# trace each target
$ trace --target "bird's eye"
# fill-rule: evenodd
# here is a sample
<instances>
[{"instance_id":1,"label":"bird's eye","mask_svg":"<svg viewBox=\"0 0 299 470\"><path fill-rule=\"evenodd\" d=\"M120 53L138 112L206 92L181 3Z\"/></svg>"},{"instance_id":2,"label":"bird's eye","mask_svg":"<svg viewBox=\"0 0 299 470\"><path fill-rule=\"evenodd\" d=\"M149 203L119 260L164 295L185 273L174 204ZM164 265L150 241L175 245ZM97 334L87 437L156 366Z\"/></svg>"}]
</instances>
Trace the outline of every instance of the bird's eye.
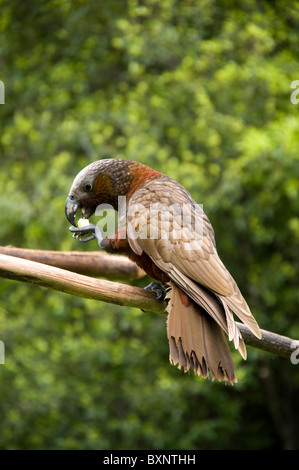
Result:
<instances>
[{"instance_id":1,"label":"bird's eye","mask_svg":"<svg viewBox=\"0 0 299 470\"><path fill-rule=\"evenodd\" d=\"M92 187L92 184L90 183L86 183L84 188L86 192L87 190L87 192L91 191Z\"/></svg>"}]
</instances>

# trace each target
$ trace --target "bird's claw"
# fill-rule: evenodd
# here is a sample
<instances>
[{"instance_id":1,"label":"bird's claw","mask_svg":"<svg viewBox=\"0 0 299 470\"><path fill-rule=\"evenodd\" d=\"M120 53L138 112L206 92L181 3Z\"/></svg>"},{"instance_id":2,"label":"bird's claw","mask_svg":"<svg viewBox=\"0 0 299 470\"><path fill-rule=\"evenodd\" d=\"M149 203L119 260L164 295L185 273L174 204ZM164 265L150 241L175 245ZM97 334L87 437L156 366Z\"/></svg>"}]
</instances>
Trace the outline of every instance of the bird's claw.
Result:
<instances>
[{"instance_id":1,"label":"bird's claw","mask_svg":"<svg viewBox=\"0 0 299 470\"><path fill-rule=\"evenodd\" d=\"M94 239L97 239L99 246L103 239L102 235L98 226L94 224L90 224L82 227L78 227L72 226L69 229L73 235L73 239L74 238L78 239L81 242L88 242ZM88 236L85 236L89 234L92 234Z\"/></svg>"},{"instance_id":2,"label":"bird's claw","mask_svg":"<svg viewBox=\"0 0 299 470\"><path fill-rule=\"evenodd\" d=\"M148 290L150 290L156 293L157 300L164 300L165 298L166 292L163 286L155 282L151 282L151 283L143 289ZM141 310L142 312L146 312L146 310L142 309Z\"/></svg>"},{"instance_id":3,"label":"bird's claw","mask_svg":"<svg viewBox=\"0 0 299 470\"><path fill-rule=\"evenodd\" d=\"M143 289L150 290L156 293L157 299L158 300L164 300L165 298L166 293L164 288L161 284L154 282L152 282Z\"/></svg>"}]
</instances>

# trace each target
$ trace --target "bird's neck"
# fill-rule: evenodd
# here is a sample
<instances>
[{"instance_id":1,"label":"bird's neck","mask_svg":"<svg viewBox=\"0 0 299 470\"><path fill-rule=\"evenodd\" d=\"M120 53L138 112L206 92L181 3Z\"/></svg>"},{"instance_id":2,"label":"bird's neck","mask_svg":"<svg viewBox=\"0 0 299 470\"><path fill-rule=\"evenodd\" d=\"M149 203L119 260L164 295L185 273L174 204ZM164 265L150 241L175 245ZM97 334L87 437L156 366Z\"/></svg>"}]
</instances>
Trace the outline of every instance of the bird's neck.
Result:
<instances>
[{"instance_id":1,"label":"bird's neck","mask_svg":"<svg viewBox=\"0 0 299 470\"><path fill-rule=\"evenodd\" d=\"M97 205L103 202L107 203L113 206L115 210L118 210L119 197L122 196L128 199L133 193L139 189L146 183L154 179L158 178L163 175L159 172L150 168L145 165L138 162L120 159L111 159L109 160L101 161L101 171L99 175L95 180L94 185L96 189L96 200L94 201Z\"/></svg>"},{"instance_id":2,"label":"bird's neck","mask_svg":"<svg viewBox=\"0 0 299 470\"><path fill-rule=\"evenodd\" d=\"M138 162L133 162L132 166L130 167L130 171L131 179L126 196L129 198L134 192L142 187L146 183L159 177L163 175L159 172L150 168L145 165Z\"/></svg>"}]
</instances>

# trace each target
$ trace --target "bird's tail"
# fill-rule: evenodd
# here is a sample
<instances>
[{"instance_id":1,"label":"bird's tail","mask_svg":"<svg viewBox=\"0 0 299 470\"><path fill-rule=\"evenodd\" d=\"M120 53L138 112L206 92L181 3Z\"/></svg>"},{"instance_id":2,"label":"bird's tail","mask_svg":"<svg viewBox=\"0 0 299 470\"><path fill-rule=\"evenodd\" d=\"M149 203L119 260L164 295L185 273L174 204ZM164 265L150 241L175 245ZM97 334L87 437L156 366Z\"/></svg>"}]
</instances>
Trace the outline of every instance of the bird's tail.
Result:
<instances>
[{"instance_id":1,"label":"bird's tail","mask_svg":"<svg viewBox=\"0 0 299 470\"><path fill-rule=\"evenodd\" d=\"M170 352L169 357L171 364L178 364L178 368L183 368L186 373L191 367L195 374L203 376L205 378L210 375L213 380L215 377L220 381L227 381L233 384L237 381L234 370L234 366L230 350L223 331L219 325L199 306L194 303L179 287L171 283L171 288L169 294L167 326L167 330Z\"/></svg>"}]
</instances>

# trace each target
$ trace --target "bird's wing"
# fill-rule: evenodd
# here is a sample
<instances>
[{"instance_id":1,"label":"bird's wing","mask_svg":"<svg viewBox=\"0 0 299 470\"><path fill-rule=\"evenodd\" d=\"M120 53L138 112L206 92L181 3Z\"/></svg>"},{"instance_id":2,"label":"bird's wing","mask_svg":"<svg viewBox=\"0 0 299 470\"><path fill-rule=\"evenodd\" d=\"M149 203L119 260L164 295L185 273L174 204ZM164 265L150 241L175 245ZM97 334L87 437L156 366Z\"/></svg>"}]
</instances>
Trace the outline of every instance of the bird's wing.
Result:
<instances>
[{"instance_id":1,"label":"bird's wing","mask_svg":"<svg viewBox=\"0 0 299 470\"><path fill-rule=\"evenodd\" d=\"M139 254L146 252L161 269L169 273L174 267L186 276L219 294L227 296L233 294L233 288L230 275L217 254L212 226L201 206L197 205L186 190L178 183L166 177L148 183L134 193L128 204L128 234L129 242L133 251Z\"/></svg>"},{"instance_id":2,"label":"bird's wing","mask_svg":"<svg viewBox=\"0 0 299 470\"><path fill-rule=\"evenodd\" d=\"M134 193L128 201L127 214L127 237L132 250L139 256L144 251L159 268L163 271L196 302L206 310L228 334L230 340L234 340L235 346L239 347L240 334L233 317L234 312L256 336L260 337L260 331L256 321L252 315L249 308L236 283L220 259L217 253L212 225L201 206L197 205L184 187L166 176L148 183ZM207 292L202 286L213 292L221 303L222 307L215 310L211 305L208 310L204 305L211 302L211 295L207 303Z\"/></svg>"}]
</instances>

